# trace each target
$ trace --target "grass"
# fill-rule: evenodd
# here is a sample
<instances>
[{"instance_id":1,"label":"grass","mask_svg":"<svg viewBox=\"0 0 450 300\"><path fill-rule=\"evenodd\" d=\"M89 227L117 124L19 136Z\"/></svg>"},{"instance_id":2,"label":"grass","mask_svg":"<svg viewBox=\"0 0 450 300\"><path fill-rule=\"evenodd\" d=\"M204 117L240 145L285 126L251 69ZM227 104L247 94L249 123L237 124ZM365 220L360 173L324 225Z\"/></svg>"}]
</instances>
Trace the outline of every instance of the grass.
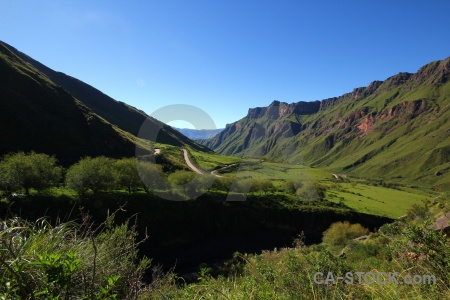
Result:
<instances>
[{"instance_id":1,"label":"grass","mask_svg":"<svg viewBox=\"0 0 450 300\"><path fill-rule=\"evenodd\" d=\"M238 157L221 155L213 152L208 153L206 152L202 152L196 151L192 149L189 149L189 154L193 162L194 162L201 168L205 170L211 170L217 168L217 167L241 162L243 160Z\"/></svg>"},{"instance_id":2,"label":"grass","mask_svg":"<svg viewBox=\"0 0 450 300\"><path fill-rule=\"evenodd\" d=\"M315 181L323 184L326 188L326 200L338 203L342 203L356 211L365 213L393 218L397 218L403 215L415 204L420 204L424 201L431 198L435 193L431 190L413 188L406 186L398 185L396 189L383 186L375 186L368 181L352 179L352 182L337 182L331 173L321 169L300 165L269 162L260 162L246 165L242 165L231 173L241 178L264 179L270 179L276 188L282 188L284 182L288 180L304 183L311 181Z\"/></svg>"},{"instance_id":3,"label":"grass","mask_svg":"<svg viewBox=\"0 0 450 300\"><path fill-rule=\"evenodd\" d=\"M338 203L342 202L347 206L357 211L375 215L385 216L392 218L397 218L403 215L415 204L421 204L426 200L431 198L431 193L425 194L423 191L410 189L404 190L399 190L385 187L369 185L360 183L355 186L350 183L340 183L340 184L329 185L326 195L327 200Z\"/></svg>"},{"instance_id":4,"label":"grass","mask_svg":"<svg viewBox=\"0 0 450 300\"><path fill-rule=\"evenodd\" d=\"M241 177L263 178L281 180L295 180L302 181L317 180L322 181L332 177L330 173L320 169L308 167L308 166L297 164L289 164L273 162L261 162L258 160L254 160L249 163L251 164L242 165L239 167L235 174Z\"/></svg>"}]
</instances>

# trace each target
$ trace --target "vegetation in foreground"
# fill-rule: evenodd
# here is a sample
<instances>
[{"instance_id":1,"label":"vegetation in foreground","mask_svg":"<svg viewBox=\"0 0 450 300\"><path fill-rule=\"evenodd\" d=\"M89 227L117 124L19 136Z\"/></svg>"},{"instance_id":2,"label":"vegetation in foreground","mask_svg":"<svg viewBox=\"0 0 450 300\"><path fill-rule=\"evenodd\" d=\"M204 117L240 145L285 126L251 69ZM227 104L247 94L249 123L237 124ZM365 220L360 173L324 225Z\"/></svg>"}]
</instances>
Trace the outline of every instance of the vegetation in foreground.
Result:
<instances>
[{"instance_id":1,"label":"vegetation in foreground","mask_svg":"<svg viewBox=\"0 0 450 300\"><path fill-rule=\"evenodd\" d=\"M52 226L44 220L34 223L18 219L11 219L1 222L0 281L0 296L4 299L444 299L450 297L450 241L444 232L430 229L430 220L450 209L450 201L442 196L433 203L412 208L406 217L386 226L362 239L353 239L358 235L367 233L366 229L358 225L343 222L334 224L324 233L323 244L305 247L302 234L294 242L294 247L275 250L257 255L235 254L234 258L214 272L206 267L202 268L197 283L187 284L173 272L163 273L160 269L153 267L153 281L144 283L144 272L151 262L146 258L137 259L136 227L128 222L118 225L113 225L114 213L97 228L87 218L80 224L70 222ZM389 279L380 272L397 272L396 281L403 282L410 276L419 275L425 281L420 284L398 284L394 281L385 284L360 282L355 277L352 283L328 278L329 271L336 278L351 272L369 272L385 281ZM317 272L321 272L324 277L317 277Z\"/></svg>"},{"instance_id":2,"label":"vegetation in foreground","mask_svg":"<svg viewBox=\"0 0 450 300\"><path fill-rule=\"evenodd\" d=\"M256 256L236 254L234 259L227 263L227 276L210 276L210 269L204 268L200 273L200 277L197 284L178 284L176 274L167 274L151 284L150 294L142 294L142 299L446 299L450 297L450 241L444 232L430 229L429 224L439 214L450 209L449 201L445 197L441 197L432 204L413 207L405 218L384 226L377 232L371 234L364 239L354 240L355 236L366 233L366 229L359 226L340 223L333 225L324 234L324 241L321 245L303 246L301 236L292 248L267 252ZM376 277L386 284L371 283L372 277L360 283L355 274L352 284L341 279L329 280L328 284L314 282L314 277L317 272L324 273L323 277L316 277L317 281L325 281L330 271L336 279L341 275L344 279L348 272L371 272ZM397 283L393 280L388 283L388 277L382 273L397 272ZM409 277L424 280L419 284L401 284L409 281Z\"/></svg>"},{"instance_id":3,"label":"vegetation in foreground","mask_svg":"<svg viewBox=\"0 0 450 300\"><path fill-rule=\"evenodd\" d=\"M98 226L94 225L86 215L82 223L67 222L53 226L43 218L34 223L17 218L1 221L0 236L2 242L0 248L0 299L135 299L142 289L144 272L150 266L150 260L146 258L138 259L137 254L138 243L135 239L137 235L136 227L128 222L121 225L113 225L114 213L107 220Z\"/></svg>"}]
</instances>

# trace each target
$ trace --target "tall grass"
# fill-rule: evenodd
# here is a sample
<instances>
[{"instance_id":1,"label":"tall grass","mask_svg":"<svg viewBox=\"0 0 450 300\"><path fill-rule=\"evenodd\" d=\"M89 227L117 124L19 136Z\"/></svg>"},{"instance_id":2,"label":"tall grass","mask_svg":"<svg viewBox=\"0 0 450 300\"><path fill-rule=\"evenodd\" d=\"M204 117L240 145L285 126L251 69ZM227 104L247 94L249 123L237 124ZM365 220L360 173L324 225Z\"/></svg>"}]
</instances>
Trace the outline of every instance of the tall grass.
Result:
<instances>
[{"instance_id":1,"label":"tall grass","mask_svg":"<svg viewBox=\"0 0 450 300\"><path fill-rule=\"evenodd\" d=\"M151 261L145 258L140 261L137 256L136 227L128 222L121 225L113 225L114 213L106 221L95 227L86 215L81 223L69 222L63 223L53 226L45 219L40 219L34 223L17 218L11 219L1 222L0 233L1 242L0 249L0 296L4 299L134 299L142 288L142 280L144 272Z\"/></svg>"}]
</instances>

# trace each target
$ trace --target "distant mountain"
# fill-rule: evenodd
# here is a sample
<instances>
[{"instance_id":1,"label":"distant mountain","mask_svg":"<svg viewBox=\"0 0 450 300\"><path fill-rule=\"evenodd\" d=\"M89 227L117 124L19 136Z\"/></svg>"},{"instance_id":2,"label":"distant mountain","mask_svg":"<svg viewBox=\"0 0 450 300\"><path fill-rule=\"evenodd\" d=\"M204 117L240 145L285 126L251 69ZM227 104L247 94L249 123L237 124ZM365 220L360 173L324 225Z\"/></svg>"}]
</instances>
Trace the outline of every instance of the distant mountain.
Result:
<instances>
[{"instance_id":1,"label":"distant mountain","mask_svg":"<svg viewBox=\"0 0 450 300\"><path fill-rule=\"evenodd\" d=\"M171 127L149 116L142 111L135 108L125 103L115 100L93 87L77 79L63 73L55 71L51 69L11 46L3 42L0 42L19 58L28 63L51 80L52 82L61 87L81 102L99 116L122 130L131 134L137 136L142 125L146 120L149 127L159 130L157 138L157 142L178 146L187 145L198 150L209 151L206 148L190 140Z\"/></svg>"},{"instance_id":2,"label":"distant mountain","mask_svg":"<svg viewBox=\"0 0 450 300\"><path fill-rule=\"evenodd\" d=\"M211 138L215 136L217 134L224 130L223 128L221 129L202 129L198 130L196 129L178 128L174 128L178 131L190 139L195 140L199 140Z\"/></svg>"},{"instance_id":3,"label":"distant mountain","mask_svg":"<svg viewBox=\"0 0 450 300\"><path fill-rule=\"evenodd\" d=\"M228 155L264 156L270 159L295 163L303 163L362 176L385 178L406 178L436 183L449 183L450 153L450 57L445 60L433 62L424 66L416 73L400 73L383 81L374 81L369 86L354 89L351 93L321 101L289 103L275 101L268 106L249 109L247 116L229 125L218 135L201 143L220 153Z\"/></svg>"}]
</instances>

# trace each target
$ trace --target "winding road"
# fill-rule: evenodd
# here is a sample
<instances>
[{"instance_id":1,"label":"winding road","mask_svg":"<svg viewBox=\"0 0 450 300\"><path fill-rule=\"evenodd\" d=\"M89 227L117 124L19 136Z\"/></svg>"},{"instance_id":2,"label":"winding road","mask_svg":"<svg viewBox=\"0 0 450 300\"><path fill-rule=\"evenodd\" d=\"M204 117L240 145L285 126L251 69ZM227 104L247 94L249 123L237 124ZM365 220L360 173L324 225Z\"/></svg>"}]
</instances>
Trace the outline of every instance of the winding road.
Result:
<instances>
[{"instance_id":1,"label":"winding road","mask_svg":"<svg viewBox=\"0 0 450 300\"><path fill-rule=\"evenodd\" d=\"M184 154L184 159L189 168L191 169L195 172L199 174L204 175L204 173L199 169L190 161L187 150L183 148L182 150ZM211 171L210 174L217 177L224 177L215 173L216 172L223 169L229 168L233 166L237 165L236 162L235 164L225 165L225 166L215 170Z\"/></svg>"},{"instance_id":2,"label":"winding road","mask_svg":"<svg viewBox=\"0 0 450 300\"><path fill-rule=\"evenodd\" d=\"M195 172L199 174L203 175L203 172L197 168L197 167L193 165L188 156L188 153L186 149L182 149L183 153L184 153L184 157L185 161L189 168L193 170Z\"/></svg>"}]
</instances>

